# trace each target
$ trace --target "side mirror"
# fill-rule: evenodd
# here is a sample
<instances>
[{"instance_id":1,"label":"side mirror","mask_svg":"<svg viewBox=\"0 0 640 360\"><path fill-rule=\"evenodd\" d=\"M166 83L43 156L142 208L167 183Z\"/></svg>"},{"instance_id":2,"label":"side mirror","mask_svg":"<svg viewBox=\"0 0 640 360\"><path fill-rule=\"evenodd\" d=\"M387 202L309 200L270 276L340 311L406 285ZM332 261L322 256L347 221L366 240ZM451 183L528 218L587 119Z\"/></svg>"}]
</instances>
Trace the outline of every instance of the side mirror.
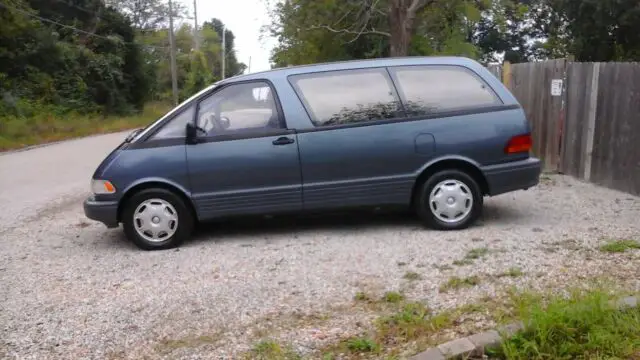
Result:
<instances>
[{"instance_id":1,"label":"side mirror","mask_svg":"<svg viewBox=\"0 0 640 360\"><path fill-rule=\"evenodd\" d=\"M189 121L186 125L185 134L186 132L186 143L189 144L197 144L198 142L197 126L190 122Z\"/></svg>"},{"instance_id":2,"label":"side mirror","mask_svg":"<svg viewBox=\"0 0 640 360\"><path fill-rule=\"evenodd\" d=\"M133 131L126 137L125 142L129 143L130 142L144 129L140 128L138 129L136 129Z\"/></svg>"}]
</instances>

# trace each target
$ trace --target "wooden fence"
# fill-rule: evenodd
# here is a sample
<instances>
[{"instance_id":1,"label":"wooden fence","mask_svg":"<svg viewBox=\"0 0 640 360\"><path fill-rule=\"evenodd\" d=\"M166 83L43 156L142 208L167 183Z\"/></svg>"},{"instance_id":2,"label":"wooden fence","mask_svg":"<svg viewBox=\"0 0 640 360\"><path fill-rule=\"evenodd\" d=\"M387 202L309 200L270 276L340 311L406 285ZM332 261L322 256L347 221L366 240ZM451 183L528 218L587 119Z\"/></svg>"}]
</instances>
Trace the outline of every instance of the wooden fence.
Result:
<instances>
[{"instance_id":1,"label":"wooden fence","mask_svg":"<svg viewBox=\"0 0 640 360\"><path fill-rule=\"evenodd\" d=\"M563 60L553 60L542 62L508 65L504 67L503 80L521 103L531 124L534 141L534 154L542 159L546 171L556 171L612 188L640 195L640 63L580 63Z\"/></svg>"}]
</instances>

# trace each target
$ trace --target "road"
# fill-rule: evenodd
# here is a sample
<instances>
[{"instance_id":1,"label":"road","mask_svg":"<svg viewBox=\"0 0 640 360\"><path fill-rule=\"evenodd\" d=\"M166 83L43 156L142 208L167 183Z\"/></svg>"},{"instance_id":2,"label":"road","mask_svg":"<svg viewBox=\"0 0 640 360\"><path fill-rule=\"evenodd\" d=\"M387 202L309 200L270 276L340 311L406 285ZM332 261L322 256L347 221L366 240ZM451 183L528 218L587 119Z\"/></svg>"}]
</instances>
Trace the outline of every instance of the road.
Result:
<instances>
[{"instance_id":1,"label":"road","mask_svg":"<svg viewBox=\"0 0 640 360\"><path fill-rule=\"evenodd\" d=\"M89 192L89 180L100 160L126 136L126 132L75 140L30 150L0 155L0 346L0 359L237 359L267 335L301 353L321 355L313 350L371 328L376 315L354 306L354 294L364 292L377 299L386 291L401 291L409 301L425 301L432 310L449 309L499 294L514 286L531 289L561 286L604 274L630 289L640 290L637 273L640 252L607 255L596 250L607 239L632 239L640 233L640 198L583 183L567 177L553 176L534 189L485 200L485 213L478 226L459 232L428 231L407 215L345 215L314 219L277 218L253 222L243 219L202 228L178 250L142 252L124 238L121 229L107 229L101 224L85 219L81 202ZM477 276L482 281L476 286L443 293L438 289L453 277ZM469 326L489 326L491 322L474 320L446 333L452 336L473 330ZM467 263L455 264L479 247L488 255ZM516 278L499 275L517 266L523 274Z\"/></svg>"},{"instance_id":2,"label":"road","mask_svg":"<svg viewBox=\"0 0 640 360\"><path fill-rule=\"evenodd\" d=\"M39 212L80 201L89 193L90 178L102 159L127 136L128 132L120 132L111 134L89 137L36 148L29 150L0 154L0 203L2 207L0 214L0 233L3 229L19 225L21 220L26 220L37 216Z\"/></svg>"}]
</instances>

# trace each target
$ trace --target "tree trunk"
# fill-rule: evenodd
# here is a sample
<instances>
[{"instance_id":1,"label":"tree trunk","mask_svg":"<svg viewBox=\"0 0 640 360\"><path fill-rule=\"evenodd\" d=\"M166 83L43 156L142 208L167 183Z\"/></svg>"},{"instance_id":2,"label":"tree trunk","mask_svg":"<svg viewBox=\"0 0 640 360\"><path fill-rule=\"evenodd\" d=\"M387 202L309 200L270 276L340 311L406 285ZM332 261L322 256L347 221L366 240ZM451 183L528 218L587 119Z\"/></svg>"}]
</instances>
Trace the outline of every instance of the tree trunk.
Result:
<instances>
[{"instance_id":1,"label":"tree trunk","mask_svg":"<svg viewBox=\"0 0 640 360\"><path fill-rule=\"evenodd\" d=\"M410 4L411 0L391 0L390 3L389 19L390 33L390 56L393 57L407 56L408 53L412 35L413 36L416 11L411 9Z\"/></svg>"}]
</instances>

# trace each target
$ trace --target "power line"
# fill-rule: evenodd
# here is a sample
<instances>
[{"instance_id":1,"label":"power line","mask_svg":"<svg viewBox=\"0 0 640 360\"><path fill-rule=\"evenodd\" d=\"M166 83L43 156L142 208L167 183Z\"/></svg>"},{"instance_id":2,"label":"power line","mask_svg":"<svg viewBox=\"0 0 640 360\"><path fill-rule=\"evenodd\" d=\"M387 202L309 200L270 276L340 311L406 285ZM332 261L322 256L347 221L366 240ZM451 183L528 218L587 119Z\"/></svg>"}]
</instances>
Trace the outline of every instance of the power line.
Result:
<instances>
[{"instance_id":1,"label":"power line","mask_svg":"<svg viewBox=\"0 0 640 360\"><path fill-rule=\"evenodd\" d=\"M76 5L64 0L56 0L57 2L62 3L68 6L73 7L80 10L104 20L104 18L99 17L95 12L84 7L83 7ZM193 18L186 16L174 16L174 18L176 18L184 20L190 20ZM103 4L107 7L111 7L117 10L115 6L114 5L106 4L107 3ZM126 15L128 14L123 14Z\"/></svg>"},{"instance_id":2,"label":"power line","mask_svg":"<svg viewBox=\"0 0 640 360\"><path fill-rule=\"evenodd\" d=\"M16 7L10 6L0 1L0 7L2 7L15 11L24 15L41 21L59 26L73 31L105 40L114 41L113 39L105 36L100 35L77 28L69 25L63 24L53 20L38 16L27 11L20 9ZM150 45L141 44L133 42L123 42L124 44L135 45L164 50L168 49L165 47L161 47Z\"/></svg>"}]
</instances>

